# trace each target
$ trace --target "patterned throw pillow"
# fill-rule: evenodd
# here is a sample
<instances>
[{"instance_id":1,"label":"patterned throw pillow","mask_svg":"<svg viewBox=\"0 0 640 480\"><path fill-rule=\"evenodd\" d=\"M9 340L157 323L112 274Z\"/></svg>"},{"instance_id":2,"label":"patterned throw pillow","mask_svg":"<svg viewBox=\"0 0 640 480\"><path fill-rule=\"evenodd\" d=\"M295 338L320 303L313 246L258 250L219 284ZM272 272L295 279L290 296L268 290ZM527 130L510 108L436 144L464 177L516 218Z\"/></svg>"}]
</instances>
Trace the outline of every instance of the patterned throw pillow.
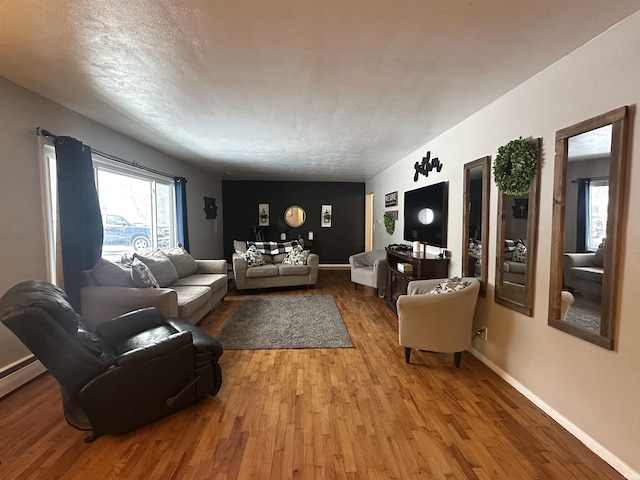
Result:
<instances>
[{"instance_id":1,"label":"patterned throw pillow","mask_svg":"<svg viewBox=\"0 0 640 480\"><path fill-rule=\"evenodd\" d=\"M432 294L438 294L449 293L459 291L470 285L471 282L463 281L458 277L454 277L444 282L442 282L435 286L429 293Z\"/></svg>"},{"instance_id":2,"label":"patterned throw pillow","mask_svg":"<svg viewBox=\"0 0 640 480\"><path fill-rule=\"evenodd\" d=\"M522 242L520 240L516 246L512 256L512 261L522 263L526 263L527 250L526 245Z\"/></svg>"},{"instance_id":3,"label":"patterned throw pillow","mask_svg":"<svg viewBox=\"0 0 640 480\"><path fill-rule=\"evenodd\" d=\"M263 255L257 250L255 246L251 245L244 254L242 254L246 261L248 267L253 267L265 265L265 260Z\"/></svg>"},{"instance_id":4,"label":"patterned throw pillow","mask_svg":"<svg viewBox=\"0 0 640 480\"><path fill-rule=\"evenodd\" d=\"M159 285L155 277L152 273L148 266L138 259L134 258L131 265L131 277L133 281L138 287L143 288L159 288Z\"/></svg>"},{"instance_id":5,"label":"patterned throw pillow","mask_svg":"<svg viewBox=\"0 0 640 480\"><path fill-rule=\"evenodd\" d=\"M482 246L480 243L474 242L470 242L469 247L469 255L473 256L474 257L478 260L478 262L481 260L482 256Z\"/></svg>"},{"instance_id":6,"label":"patterned throw pillow","mask_svg":"<svg viewBox=\"0 0 640 480\"><path fill-rule=\"evenodd\" d=\"M296 248L288 253L283 260L282 263L286 265L306 265L310 251L308 250L304 250L299 244Z\"/></svg>"}]
</instances>

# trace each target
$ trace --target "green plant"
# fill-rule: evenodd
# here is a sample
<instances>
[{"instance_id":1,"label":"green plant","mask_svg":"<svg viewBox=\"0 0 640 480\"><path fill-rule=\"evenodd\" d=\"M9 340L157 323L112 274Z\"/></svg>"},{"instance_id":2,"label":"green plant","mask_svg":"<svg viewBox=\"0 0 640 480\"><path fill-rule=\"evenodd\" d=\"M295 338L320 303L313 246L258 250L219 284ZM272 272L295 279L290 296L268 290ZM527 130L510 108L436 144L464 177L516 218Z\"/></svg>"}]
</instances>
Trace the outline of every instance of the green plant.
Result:
<instances>
[{"instance_id":1,"label":"green plant","mask_svg":"<svg viewBox=\"0 0 640 480\"><path fill-rule=\"evenodd\" d=\"M384 220L385 228L388 234L393 234L395 230L395 216L390 212L385 212L384 215Z\"/></svg>"},{"instance_id":2,"label":"green plant","mask_svg":"<svg viewBox=\"0 0 640 480\"><path fill-rule=\"evenodd\" d=\"M522 195L526 194L535 175L537 167L537 152L536 145L531 142L520 137L498 148L498 152L493 164L494 177L494 181L503 193L510 195Z\"/></svg>"}]
</instances>

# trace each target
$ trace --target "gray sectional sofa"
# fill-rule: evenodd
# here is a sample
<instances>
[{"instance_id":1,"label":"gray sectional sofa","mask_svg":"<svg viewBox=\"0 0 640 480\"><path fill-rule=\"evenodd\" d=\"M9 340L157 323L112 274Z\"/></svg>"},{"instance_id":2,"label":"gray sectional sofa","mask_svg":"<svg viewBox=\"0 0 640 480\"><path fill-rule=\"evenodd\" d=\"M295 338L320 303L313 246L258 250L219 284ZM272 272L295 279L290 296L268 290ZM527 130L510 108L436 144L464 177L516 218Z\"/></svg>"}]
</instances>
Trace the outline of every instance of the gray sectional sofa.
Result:
<instances>
[{"instance_id":1,"label":"gray sectional sofa","mask_svg":"<svg viewBox=\"0 0 640 480\"><path fill-rule=\"evenodd\" d=\"M262 254L266 264L258 266L249 266L246 258L247 242L234 240L234 251L232 258L235 283L238 290L296 286L314 286L317 280L319 260L318 254L309 253L305 264L299 265L288 265L282 263L288 253L268 254Z\"/></svg>"},{"instance_id":2,"label":"gray sectional sofa","mask_svg":"<svg viewBox=\"0 0 640 480\"><path fill-rule=\"evenodd\" d=\"M145 263L159 284L159 288L145 288L132 277L132 269L130 265L111 262L103 258L99 260L93 269L83 272L83 286L81 290L81 312L86 321L93 326L132 310L152 306L157 307L165 318L178 317L195 325L209 312L221 303L228 291L227 261L223 260L196 260L184 251L180 253L174 251L157 252L147 257L136 255L137 259Z\"/></svg>"},{"instance_id":3,"label":"gray sectional sofa","mask_svg":"<svg viewBox=\"0 0 640 480\"><path fill-rule=\"evenodd\" d=\"M564 253L564 266L563 271L565 288L572 292L581 292L600 297L602 293L602 284L604 272L605 242L603 242L598 248L596 252L580 253Z\"/></svg>"}]
</instances>

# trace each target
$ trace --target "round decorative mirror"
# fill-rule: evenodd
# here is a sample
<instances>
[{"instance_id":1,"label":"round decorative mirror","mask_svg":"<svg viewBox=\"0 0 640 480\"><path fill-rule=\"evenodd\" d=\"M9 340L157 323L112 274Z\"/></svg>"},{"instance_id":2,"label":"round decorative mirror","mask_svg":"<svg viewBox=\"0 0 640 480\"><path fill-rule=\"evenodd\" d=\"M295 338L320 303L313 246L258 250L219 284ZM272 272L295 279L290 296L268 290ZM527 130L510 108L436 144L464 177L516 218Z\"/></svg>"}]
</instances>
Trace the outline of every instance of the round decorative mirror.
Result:
<instances>
[{"instance_id":1,"label":"round decorative mirror","mask_svg":"<svg viewBox=\"0 0 640 480\"><path fill-rule=\"evenodd\" d=\"M294 205L289 207L285 210L284 219L287 225L291 227L301 227L304 223L306 218L306 214L303 208L296 205Z\"/></svg>"}]
</instances>

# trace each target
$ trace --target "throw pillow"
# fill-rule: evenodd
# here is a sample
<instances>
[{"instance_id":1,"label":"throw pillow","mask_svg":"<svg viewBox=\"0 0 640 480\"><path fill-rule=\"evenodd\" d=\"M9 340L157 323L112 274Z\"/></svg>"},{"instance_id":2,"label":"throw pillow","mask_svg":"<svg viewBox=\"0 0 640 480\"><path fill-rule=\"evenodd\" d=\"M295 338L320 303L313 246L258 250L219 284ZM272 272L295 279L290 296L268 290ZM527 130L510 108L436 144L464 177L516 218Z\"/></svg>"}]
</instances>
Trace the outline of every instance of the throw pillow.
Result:
<instances>
[{"instance_id":1,"label":"throw pillow","mask_svg":"<svg viewBox=\"0 0 640 480\"><path fill-rule=\"evenodd\" d=\"M159 284L151 271L148 266L137 258L134 258L132 262L131 269L131 278L136 286L142 288L159 288Z\"/></svg>"},{"instance_id":2,"label":"throw pillow","mask_svg":"<svg viewBox=\"0 0 640 480\"><path fill-rule=\"evenodd\" d=\"M265 265L265 260L262 254L257 250L255 246L252 246L248 248L246 252L241 255L245 258L248 267L253 267Z\"/></svg>"},{"instance_id":3,"label":"throw pillow","mask_svg":"<svg viewBox=\"0 0 640 480\"><path fill-rule=\"evenodd\" d=\"M526 263L527 250L526 245L522 242L518 242L513 253L512 257L512 261L522 263Z\"/></svg>"},{"instance_id":4,"label":"throw pillow","mask_svg":"<svg viewBox=\"0 0 640 480\"><path fill-rule=\"evenodd\" d=\"M150 256L143 256L138 254L134 254L134 258L136 258L149 267L150 271L156 279L160 287L166 287L171 285L178 280L178 273L170 259L163 253L159 251Z\"/></svg>"},{"instance_id":5,"label":"throw pillow","mask_svg":"<svg viewBox=\"0 0 640 480\"><path fill-rule=\"evenodd\" d=\"M462 290L471 284L469 283L471 282L463 281L458 277L454 277L438 284L428 293L433 294L437 294L450 293Z\"/></svg>"},{"instance_id":6,"label":"throw pillow","mask_svg":"<svg viewBox=\"0 0 640 480\"><path fill-rule=\"evenodd\" d=\"M174 248L162 251L169 259L172 263L178 274L178 278L182 278L197 273L197 265L195 260L180 244Z\"/></svg>"},{"instance_id":7,"label":"throw pillow","mask_svg":"<svg viewBox=\"0 0 640 480\"><path fill-rule=\"evenodd\" d=\"M114 263L106 259L100 258L92 270L90 274L94 281L100 286L119 287L136 287L132 280L130 266Z\"/></svg>"},{"instance_id":8,"label":"throw pillow","mask_svg":"<svg viewBox=\"0 0 640 480\"><path fill-rule=\"evenodd\" d=\"M306 265L310 251L308 250L304 250L299 244L295 249L287 253L285 257L282 261L282 264L289 265Z\"/></svg>"}]
</instances>

